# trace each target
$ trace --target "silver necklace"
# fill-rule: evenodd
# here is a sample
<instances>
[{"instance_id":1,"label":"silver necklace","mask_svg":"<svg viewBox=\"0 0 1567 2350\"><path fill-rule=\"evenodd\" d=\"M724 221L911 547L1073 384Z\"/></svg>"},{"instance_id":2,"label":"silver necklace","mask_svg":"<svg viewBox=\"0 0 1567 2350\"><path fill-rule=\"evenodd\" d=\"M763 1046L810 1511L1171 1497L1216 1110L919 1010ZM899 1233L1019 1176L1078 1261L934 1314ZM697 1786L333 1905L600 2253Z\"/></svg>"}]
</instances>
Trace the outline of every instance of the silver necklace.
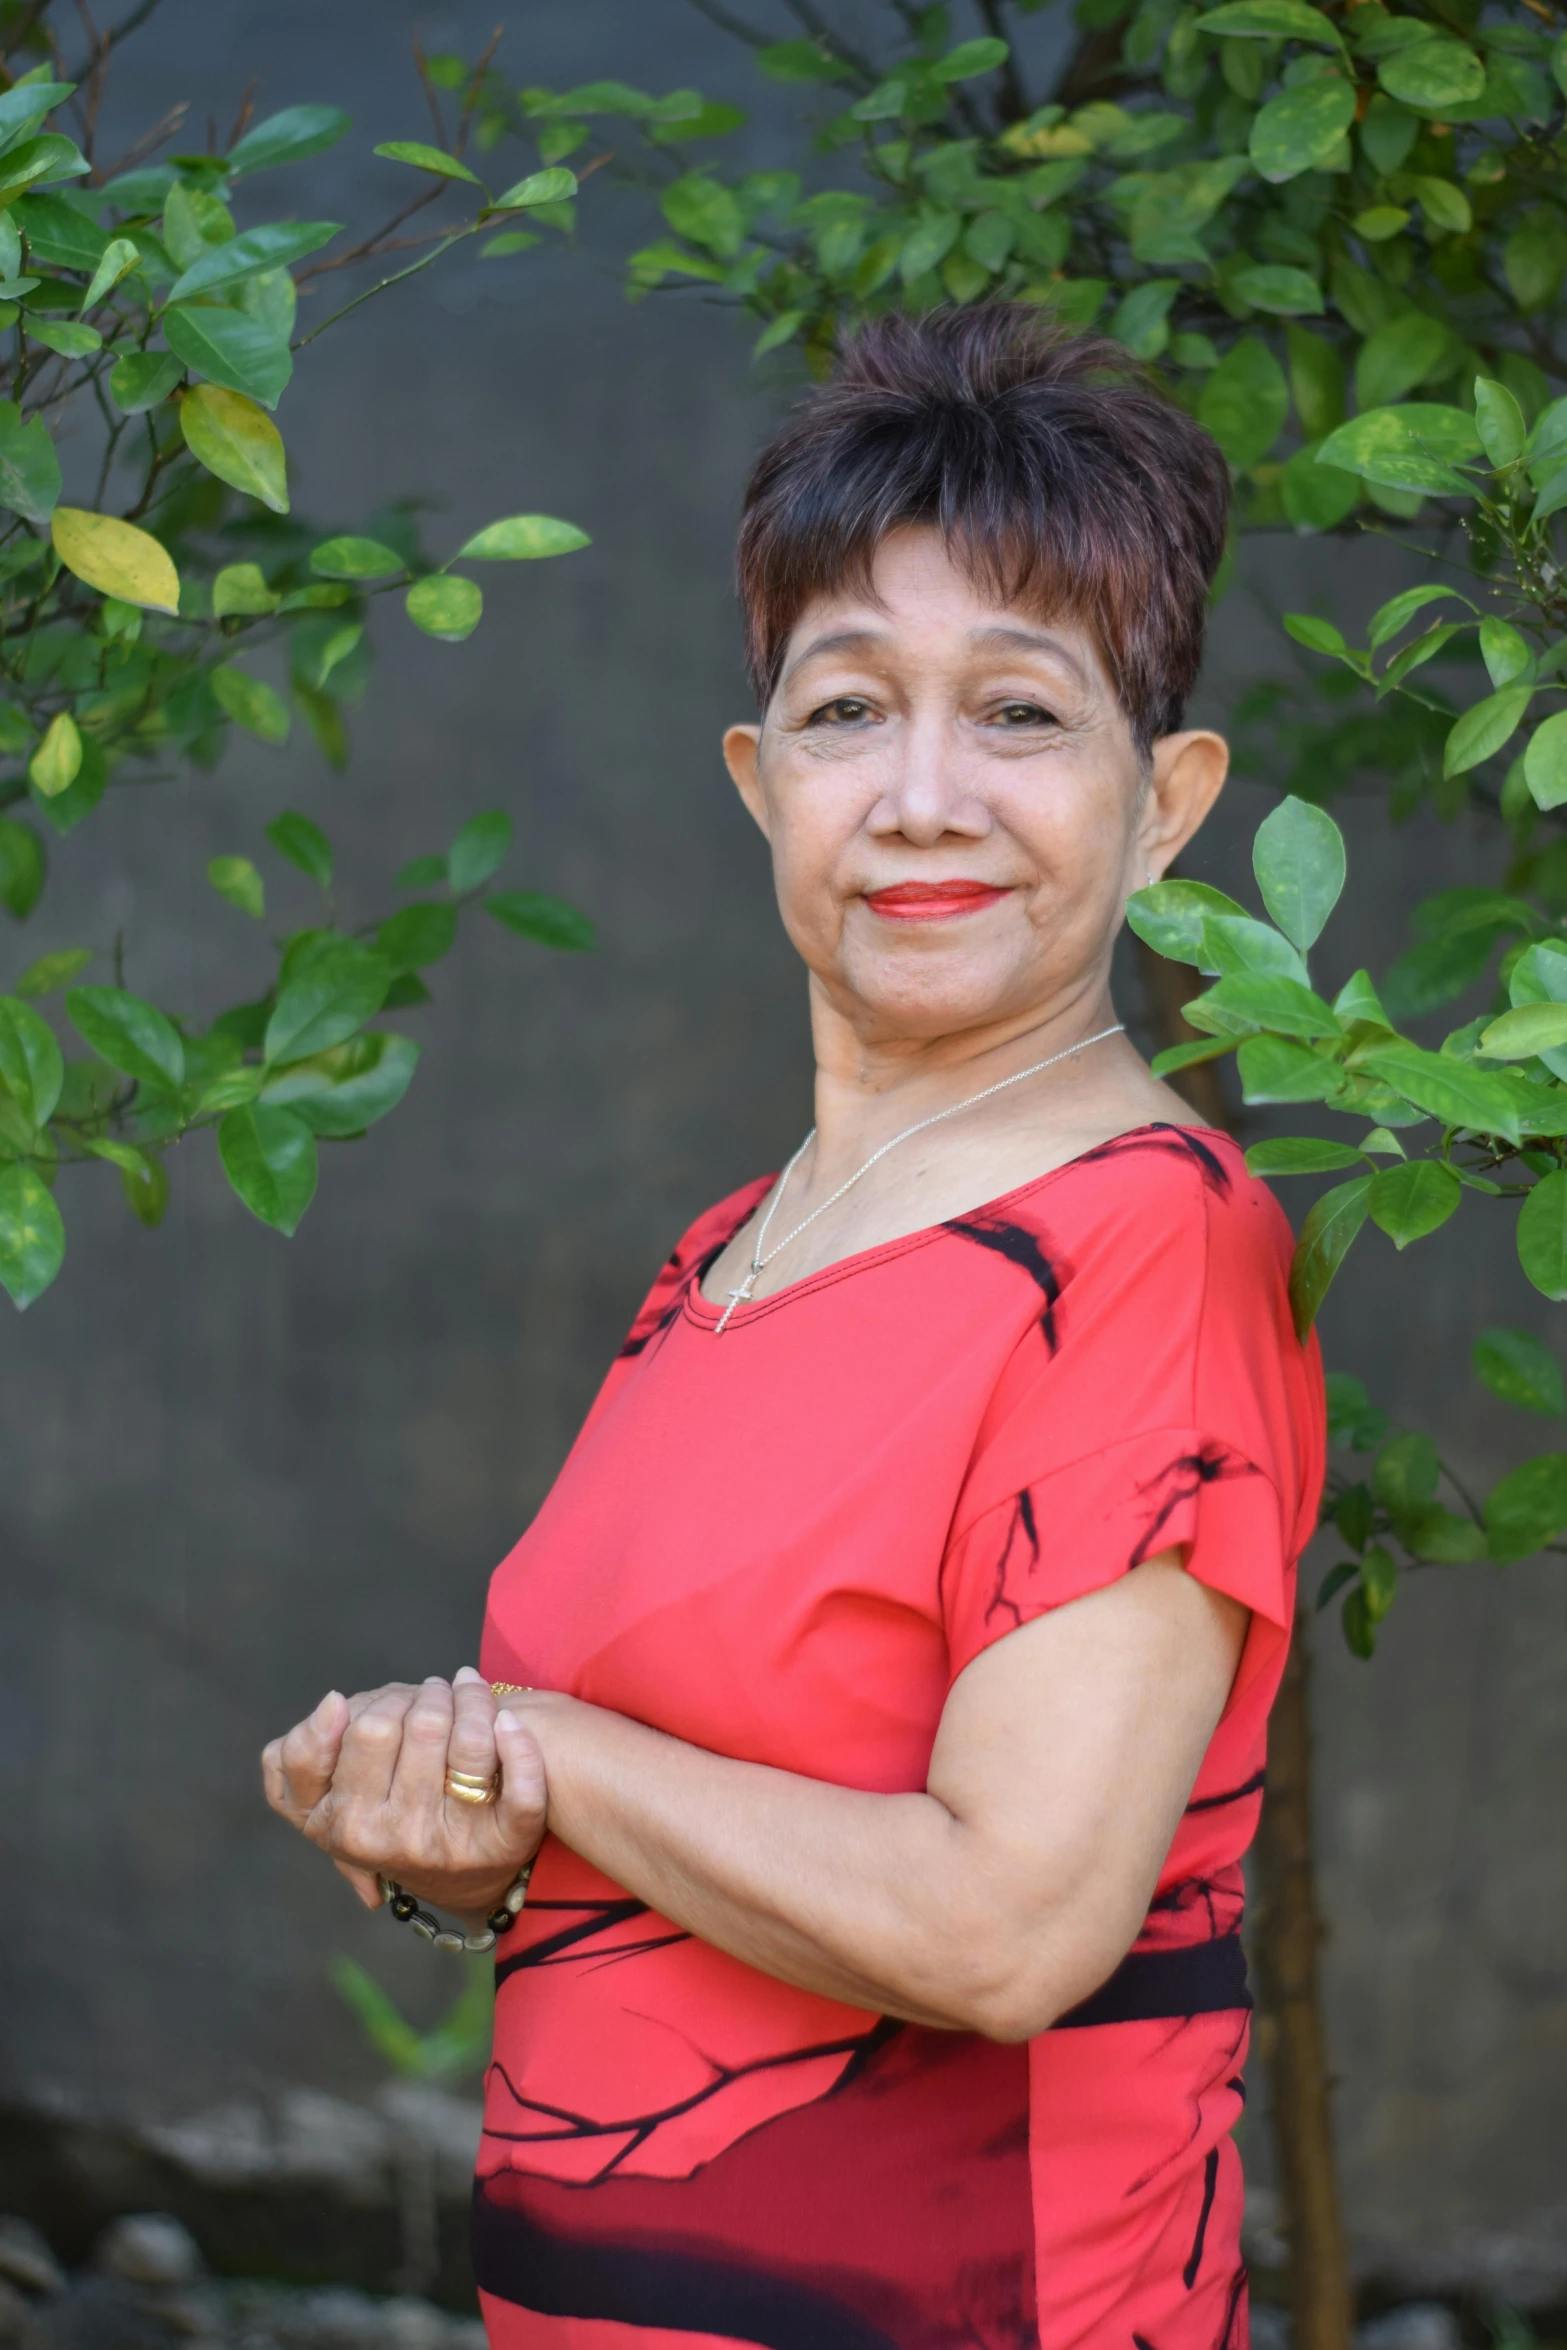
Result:
<instances>
[{"instance_id":1,"label":"silver necklace","mask_svg":"<svg viewBox=\"0 0 1567 2350\"><path fill-rule=\"evenodd\" d=\"M747 1274L740 1285L727 1291L729 1301L716 1327L715 1336L723 1333L737 1305L752 1298L756 1281L767 1266L829 1208L837 1203L889 1152L918 1133L1036 1075L1096 1043L1124 1031L1124 1023L1117 1023L986 1088L981 1092L913 1124L881 1145L851 1176L794 1227L768 1253L763 1253L768 1230L791 1176L816 1134L813 1127L786 1166L758 1230Z\"/></svg>"}]
</instances>

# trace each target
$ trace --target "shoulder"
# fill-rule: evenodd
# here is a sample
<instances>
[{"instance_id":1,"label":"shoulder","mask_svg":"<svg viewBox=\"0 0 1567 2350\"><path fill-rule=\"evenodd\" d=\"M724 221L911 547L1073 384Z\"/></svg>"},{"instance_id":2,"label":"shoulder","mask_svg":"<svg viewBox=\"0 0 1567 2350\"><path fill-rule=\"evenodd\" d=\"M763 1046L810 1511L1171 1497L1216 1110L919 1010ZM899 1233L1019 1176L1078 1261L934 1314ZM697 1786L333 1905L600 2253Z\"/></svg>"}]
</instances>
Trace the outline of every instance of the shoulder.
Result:
<instances>
[{"instance_id":1,"label":"shoulder","mask_svg":"<svg viewBox=\"0 0 1567 2350\"><path fill-rule=\"evenodd\" d=\"M756 1178L715 1202L688 1226L661 1267L633 1323L621 1351L622 1359L642 1353L650 1341L680 1310L680 1304L691 1282L700 1280L707 1267L745 1222L771 1185L772 1175Z\"/></svg>"}]
</instances>

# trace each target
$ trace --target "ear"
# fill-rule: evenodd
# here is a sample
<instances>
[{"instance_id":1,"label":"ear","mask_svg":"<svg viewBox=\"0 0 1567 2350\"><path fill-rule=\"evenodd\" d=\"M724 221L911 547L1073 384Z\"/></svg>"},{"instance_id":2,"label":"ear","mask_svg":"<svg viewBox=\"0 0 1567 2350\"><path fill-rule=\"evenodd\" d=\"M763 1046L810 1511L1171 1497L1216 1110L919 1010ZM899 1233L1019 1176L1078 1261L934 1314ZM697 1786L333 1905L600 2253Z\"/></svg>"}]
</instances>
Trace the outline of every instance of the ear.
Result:
<instances>
[{"instance_id":1,"label":"ear","mask_svg":"<svg viewBox=\"0 0 1567 2350\"><path fill-rule=\"evenodd\" d=\"M1157 879L1200 828L1223 787L1229 764L1229 745L1220 735L1207 730L1190 730L1161 737L1153 747L1150 778L1137 843L1139 857Z\"/></svg>"},{"instance_id":2,"label":"ear","mask_svg":"<svg viewBox=\"0 0 1567 2350\"><path fill-rule=\"evenodd\" d=\"M759 769L760 724L736 724L727 730L722 739L722 751L726 766L744 804L765 837L770 837L765 800Z\"/></svg>"}]
</instances>

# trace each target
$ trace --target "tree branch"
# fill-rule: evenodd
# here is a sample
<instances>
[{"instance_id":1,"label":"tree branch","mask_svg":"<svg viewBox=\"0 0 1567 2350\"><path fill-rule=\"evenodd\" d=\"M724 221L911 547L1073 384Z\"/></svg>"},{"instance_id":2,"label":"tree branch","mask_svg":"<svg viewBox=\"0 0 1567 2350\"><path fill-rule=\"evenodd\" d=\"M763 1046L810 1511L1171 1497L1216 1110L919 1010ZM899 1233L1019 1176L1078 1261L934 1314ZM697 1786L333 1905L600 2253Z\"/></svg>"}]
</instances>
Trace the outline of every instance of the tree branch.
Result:
<instances>
[{"instance_id":1,"label":"tree branch","mask_svg":"<svg viewBox=\"0 0 1567 2350\"><path fill-rule=\"evenodd\" d=\"M689 0L689 4L701 15L720 29L755 49L759 50L773 45L771 33L752 30L734 16L721 4L721 0Z\"/></svg>"},{"instance_id":2,"label":"tree branch","mask_svg":"<svg viewBox=\"0 0 1567 2350\"><path fill-rule=\"evenodd\" d=\"M106 60L113 49L147 22L161 4L161 0L139 0L139 5L133 7L123 19L100 36L97 48L89 53L80 66L64 74L62 78L79 82L91 71L98 59ZM34 20L41 11L34 11Z\"/></svg>"},{"instance_id":3,"label":"tree branch","mask_svg":"<svg viewBox=\"0 0 1567 2350\"><path fill-rule=\"evenodd\" d=\"M1000 0L977 0L978 12L988 31L995 37L1008 40L1009 56L999 71L1000 101L998 112L1001 127L1026 117L1030 109L1016 60L1015 45L1010 40L1003 21Z\"/></svg>"},{"instance_id":4,"label":"tree branch","mask_svg":"<svg viewBox=\"0 0 1567 2350\"><path fill-rule=\"evenodd\" d=\"M873 84L883 78L875 63L842 38L828 23L812 0L784 0L789 12L809 36L822 44L830 52Z\"/></svg>"},{"instance_id":5,"label":"tree branch","mask_svg":"<svg viewBox=\"0 0 1567 2350\"><path fill-rule=\"evenodd\" d=\"M502 40L504 27L497 24L486 47L475 65L459 119L455 152L460 156L464 153L471 128L472 118L482 90L485 74Z\"/></svg>"}]
</instances>

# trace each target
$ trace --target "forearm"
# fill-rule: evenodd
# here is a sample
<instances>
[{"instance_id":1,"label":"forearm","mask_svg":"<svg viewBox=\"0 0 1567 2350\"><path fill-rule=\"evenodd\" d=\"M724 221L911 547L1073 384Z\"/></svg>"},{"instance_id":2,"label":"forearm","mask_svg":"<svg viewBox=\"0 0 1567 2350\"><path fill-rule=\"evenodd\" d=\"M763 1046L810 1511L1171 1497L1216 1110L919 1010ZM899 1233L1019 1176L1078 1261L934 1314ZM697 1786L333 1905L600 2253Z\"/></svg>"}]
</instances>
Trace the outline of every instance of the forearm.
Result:
<instances>
[{"instance_id":1,"label":"forearm","mask_svg":"<svg viewBox=\"0 0 1567 2350\"><path fill-rule=\"evenodd\" d=\"M598 1708L567 1703L528 1717L546 1753L550 1827L561 1841L671 1921L772 1976L853 2005L942 2028L983 2028L1004 1997L1008 1947L1016 1940L1006 1897L997 1900L996 1859L946 1806L928 1794L870 1794L711 1754Z\"/></svg>"}]
</instances>

